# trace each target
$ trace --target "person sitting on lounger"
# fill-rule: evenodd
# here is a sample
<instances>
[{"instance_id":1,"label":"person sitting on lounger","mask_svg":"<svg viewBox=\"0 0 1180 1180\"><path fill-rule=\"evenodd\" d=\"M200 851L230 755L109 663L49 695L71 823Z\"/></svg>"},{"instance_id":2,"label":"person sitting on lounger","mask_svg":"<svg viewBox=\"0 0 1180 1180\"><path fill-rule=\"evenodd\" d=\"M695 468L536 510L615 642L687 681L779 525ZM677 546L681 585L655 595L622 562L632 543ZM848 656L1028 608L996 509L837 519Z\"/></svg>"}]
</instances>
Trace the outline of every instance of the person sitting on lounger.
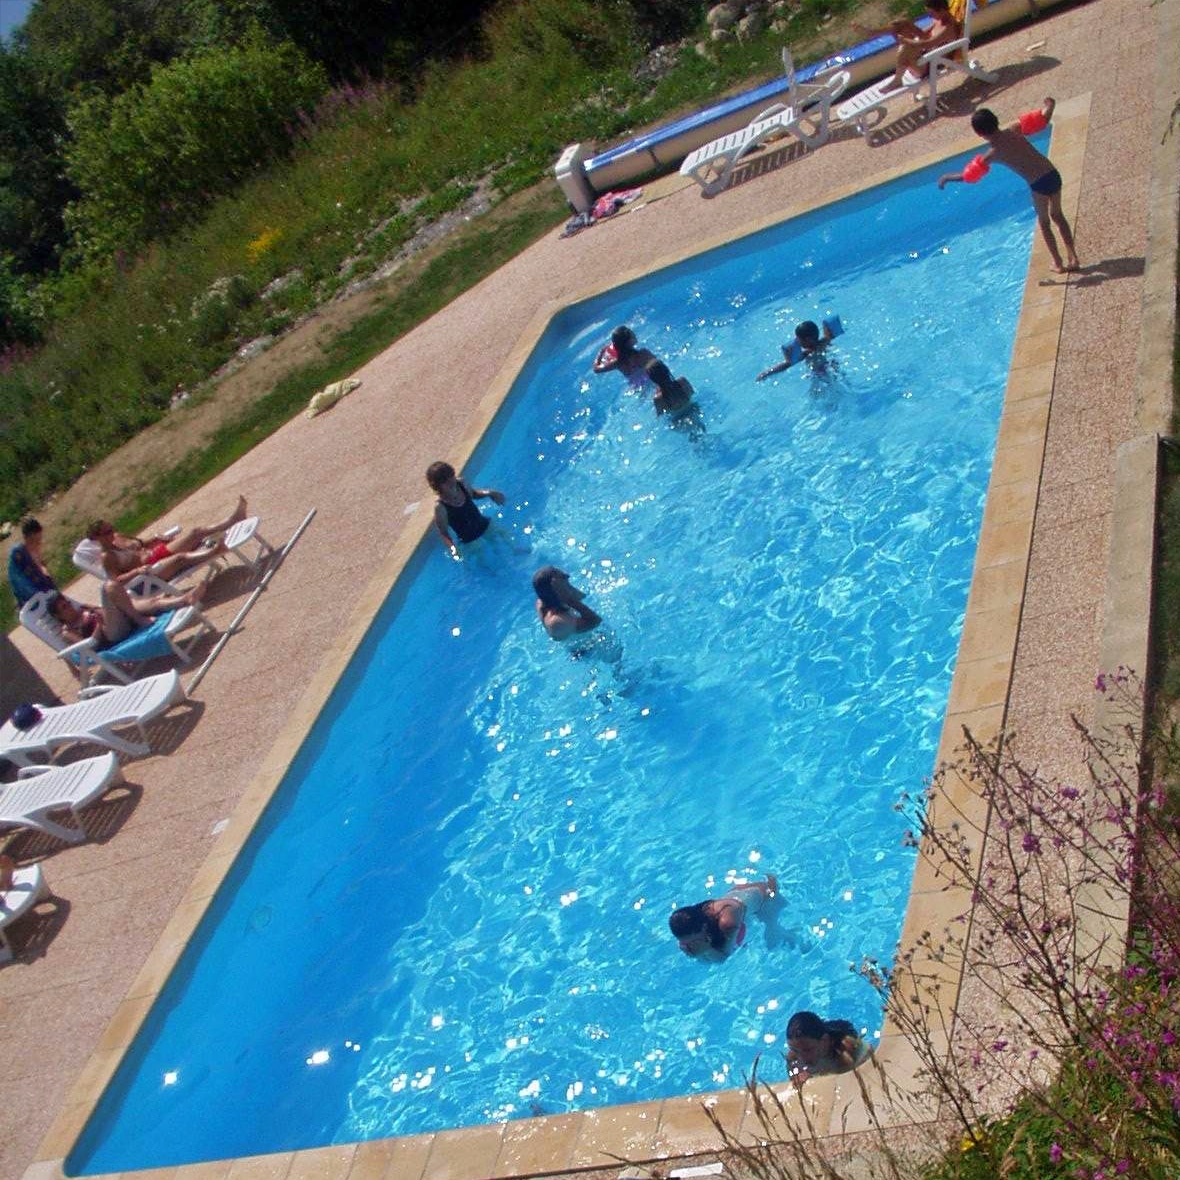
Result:
<instances>
[{"instance_id":1,"label":"person sitting on lounger","mask_svg":"<svg viewBox=\"0 0 1180 1180\"><path fill-rule=\"evenodd\" d=\"M58 589L56 583L45 564L42 551L43 541L43 528L36 519L29 517L21 521L22 542L14 546L10 552L8 564L8 579L19 608L36 593Z\"/></svg>"},{"instance_id":2,"label":"person sitting on lounger","mask_svg":"<svg viewBox=\"0 0 1180 1180\"><path fill-rule=\"evenodd\" d=\"M648 349L639 347L634 331L626 325L621 325L612 331L611 340L599 353L593 365L594 373L600 374L618 370L629 379L643 376L647 365L657 359Z\"/></svg>"},{"instance_id":3,"label":"person sitting on lounger","mask_svg":"<svg viewBox=\"0 0 1180 1180\"><path fill-rule=\"evenodd\" d=\"M144 539L120 535L108 521L96 520L87 531L87 538L100 546L102 566L109 578L127 581L144 572L152 572L165 581L193 567L213 560L225 551L220 542L213 545L207 544L248 515L245 497L239 497L236 507L226 519L211 526L191 528L170 539L159 536Z\"/></svg>"},{"instance_id":4,"label":"person sitting on lounger","mask_svg":"<svg viewBox=\"0 0 1180 1180\"><path fill-rule=\"evenodd\" d=\"M121 642L137 630L152 625L154 616L199 603L207 588L206 580L184 594L163 594L145 597L132 597L120 580L109 580L103 584L100 594L101 607L80 604L59 593L49 605L49 611L61 625L63 635L72 643L96 637L99 650Z\"/></svg>"},{"instance_id":5,"label":"person sitting on lounger","mask_svg":"<svg viewBox=\"0 0 1180 1180\"><path fill-rule=\"evenodd\" d=\"M962 35L962 27L949 10L948 0L927 0L925 6L934 23L924 31L913 22L904 18L893 21L888 27L870 28L856 24L852 26L865 37L893 35L897 42L897 52L892 87L906 86L905 74L907 70L914 76L924 76L927 68L920 64L921 57L931 50L959 39Z\"/></svg>"}]
</instances>

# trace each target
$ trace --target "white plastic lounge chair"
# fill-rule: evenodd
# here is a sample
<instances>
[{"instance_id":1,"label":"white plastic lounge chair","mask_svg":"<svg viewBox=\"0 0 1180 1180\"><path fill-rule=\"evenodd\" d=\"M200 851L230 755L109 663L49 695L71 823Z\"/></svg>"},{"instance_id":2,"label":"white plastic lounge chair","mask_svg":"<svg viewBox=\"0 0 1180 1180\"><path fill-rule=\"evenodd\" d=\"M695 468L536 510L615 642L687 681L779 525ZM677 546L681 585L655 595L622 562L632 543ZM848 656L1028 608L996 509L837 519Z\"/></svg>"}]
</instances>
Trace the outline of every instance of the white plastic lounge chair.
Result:
<instances>
[{"instance_id":1,"label":"white plastic lounge chair","mask_svg":"<svg viewBox=\"0 0 1180 1180\"><path fill-rule=\"evenodd\" d=\"M132 665L163 656L176 656L183 664L191 662L191 649L200 636L215 629L198 606L183 606L157 616L152 625L136 631L119 643L99 649L95 638L72 643L63 634L60 624L48 608L56 592L38 592L22 606L19 616L22 625L55 650L59 658L67 661L77 669L82 689L105 674L125 685L134 679L133 671L120 665ZM127 584L130 593L144 596L171 592L173 587L151 575L141 575ZM192 630L183 644L179 639L180 634Z\"/></svg>"},{"instance_id":2,"label":"white plastic lounge chair","mask_svg":"<svg viewBox=\"0 0 1180 1180\"><path fill-rule=\"evenodd\" d=\"M22 766L31 766L34 755L41 755L40 761L48 761L59 747L76 742L92 742L131 756L141 756L150 752L143 726L187 697L178 674L174 671L142 679L125 686L92 686L82 690L79 702L69 705L40 707L41 719L27 729L20 730L9 720L0 725L0 756ZM130 725L137 727L143 742L134 742L114 734L114 729Z\"/></svg>"},{"instance_id":3,"label":"white plastic lounge chair","mask_svg":"<svg viewBox=\"0 0 1180 1180\"><path fill-rule=\"evenodd\" d=\"M875 111L882 111L896 98L902 95L911 95L915 101L920 101L922 87L928 87L925 102L929 118L937 114L938 86L943 77L957 72L993 84L999 76L993 71L985 70L979 60L969 58L971 2L967 2L964 13L962 36L954 41L935 48L922 55L920 62L927 68L921 76L907 69L902 86L895 86L891 75L868 88L858 92L838 105L835 110L835 120L841 124L851 123L860 134L868 139L869 131L867 117Z\"/></svg>"},{"instance_id":4,"label":"white plastic lounge chair","mask_svg":"<svg viewBox=\"0 0 1180 1180\"><path fill-rule=\"evenodd\" d=\"M116 753L109 752L97 757L80 760L60 767L38 765L21 768L17 782L0 787L0 829L18 827L35 829L72 844L82 841L86 836L78 812L106 792L109 787L123 780ZM70 827L49 818L49 812L69 810L76 824Z\"/></svg>"},{"instance_id":5,"label":"white plastic lounge chair","mask_svg":"<svg viewBox=\"0 0 1180 1180\"><path fill-rule=\"evenodd\" d=\"M251 516L237 522L226 531L223 538L226 549L246 565L256 572L275 550L258 532L259 516ZM102 565L102 549L98 542L84 537L75 547L72 554L72 561L77 568L103 581L108 577ZM174 589L175 584L192 573L219 568L216 562L196 565L175 575L165 584ZM177 535L181 531L176 525L162 534L166 537ZM258 548L252 555L247 555L246 548L252 541Z\"/></svg>"},{"instance_id":6,"label":"white plastic lounge chair","mask_svg":"<svg viewBox=\"0 0 1180 1180\"><path fill-rule=\"evenodd\" d=\"M845 70L830 72L822 82L798 82L790 50L784 47L782 55L789 86L786 100L763 110L745 127L714 140L690 153L681 164L680 173L697 181L706 195L721 191L727 184L735 168L746 155L776 136L789 134L811 149L822 146L830 136L830 115L832 104L848 86L851 75Z\"/></svg>"},{"instance_id":7,"label":"white plastic lounge chair","mask_svg":"<svg viewBox=\"0 0 1180 1180\"><path fill-rule=\"evenodd\" d=\"M12 884L7 889L0 892L0 964L12 961L13 954L7 935L6 928L34 907L48 896L49 890L43 876L40 863L36 863L30 866L14 869Z\"/></svg>"}]
</instances>

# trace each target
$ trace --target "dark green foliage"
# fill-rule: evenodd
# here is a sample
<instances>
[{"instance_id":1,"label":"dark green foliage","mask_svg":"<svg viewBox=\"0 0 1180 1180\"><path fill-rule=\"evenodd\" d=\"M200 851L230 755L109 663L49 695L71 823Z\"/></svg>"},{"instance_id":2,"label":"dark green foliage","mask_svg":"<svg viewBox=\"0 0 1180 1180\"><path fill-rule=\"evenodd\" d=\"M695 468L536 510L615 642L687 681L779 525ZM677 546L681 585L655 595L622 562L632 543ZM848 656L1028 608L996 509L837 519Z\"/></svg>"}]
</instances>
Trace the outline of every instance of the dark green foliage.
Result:
<instances>
[{"instance_id":1,"label":"dark green foliage","mask_svg":"<svg viewBox=\"0 0 1180 1180\"><path fill-rule=\"evenodd\" d=\"M1163 470L1157 562L1157 587L1153 631L1153 644L1156 654L1158 680L1164 696L1172 700L1180 699L1180 451L1174 443L1169 442L1162 448Z\"/></svg>"},{"instance_id":2,"label":"dark green foliage","mask_svg":"<svg viewBox=\"0 0 1180 1180\"><path fill-rule=\"evenodd\" d=\"M42 337L43 317L30 280L16 272L14 261L11 256L0 254L0 352L12 345L30 345L39 343Z\"/></svg>"},{"instance_id":3,"label":"dark green foliage","mask_svg":"<svg viewBox=\"0 0 1180 1180\"><path fill-rule=\"evenodd\" d=\"M69 116L73 141L67 150L69 174L84 196L70 211L69 220L83 255L107 255L120 246L134 248L191 220L218 195L288 147L292 125L300 111L312 107L328 85L323 71L290 44L273 45L256 38L235 49L206 51L155 70L148 86L137 85L112 100L98 94L76 105Z\"/></svg>"},{"instance_id":4,"label":"dark green foliage","mask_svg":"<svg viewBox=\"0 0 1180 1180\"><path fill-rule=\"evenodd\" d=\"M0 43L0 253L10 256L15 271L39 275L55 266L64 237L62 210L76 192L65 177L60 143L66 131L63 98L50 90L28 57Z\"/></svg>"}]
</instances>

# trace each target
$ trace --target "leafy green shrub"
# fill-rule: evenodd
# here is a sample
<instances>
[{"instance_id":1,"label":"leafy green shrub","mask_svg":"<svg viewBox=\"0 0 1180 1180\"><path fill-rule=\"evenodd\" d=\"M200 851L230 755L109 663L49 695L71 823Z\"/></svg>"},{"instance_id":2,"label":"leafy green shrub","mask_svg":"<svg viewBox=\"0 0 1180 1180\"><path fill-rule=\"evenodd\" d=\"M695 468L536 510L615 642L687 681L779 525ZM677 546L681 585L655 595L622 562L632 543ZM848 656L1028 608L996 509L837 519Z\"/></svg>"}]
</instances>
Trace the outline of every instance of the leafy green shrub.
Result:
<instances>
[{"instance_id":1,"label":"leafy green shrub","mask_svg":"<svg viewBox=\"0 0 1180 1180\"><path fill-rule=\"evenodd\" d=\"M74 139L67 150L68 172L83 195L67 212L67 219L85 254L108 253L120 246L136 246L193 219L216 194L235 184L289 146L291 126L301 109L310 108L328 87L324 72L291 44L271 44L256 38L237 48L206 51L154 70L149 86L136 86L112 99L100 94L84 100L72 109L69 122Z\"/></svg>"}]
</instances>

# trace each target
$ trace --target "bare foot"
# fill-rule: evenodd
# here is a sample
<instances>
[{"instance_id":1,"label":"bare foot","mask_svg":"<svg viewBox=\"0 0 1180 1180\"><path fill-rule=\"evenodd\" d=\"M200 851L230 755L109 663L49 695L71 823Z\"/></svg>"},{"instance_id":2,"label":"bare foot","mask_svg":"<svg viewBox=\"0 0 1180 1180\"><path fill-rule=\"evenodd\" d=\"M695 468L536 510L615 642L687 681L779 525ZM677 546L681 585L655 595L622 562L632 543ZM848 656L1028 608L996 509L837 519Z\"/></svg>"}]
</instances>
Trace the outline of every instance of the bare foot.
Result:
<instances>
[{"instance_id":1,"label":"bare foot","mask_svg":"<svg viewBox=\"0 0 1180 1180\"><path fill-rule=\"evenodd\" d=\"M207 577L182 596L182 600L186 605L193 606L198 604L203 598L207 591L210 578Z\"/></svg>"},{"instance_id":2,"label":"bare foot","mask_svg":"<svg viewBox=\"0 0 1180 1180\"><path fill-rule=\"evenodd\" d=\"M238 503L231 517L234 522L243 520L247 515L247 502L245 496L239 496Z\"/></svg>"}]
</instances>

